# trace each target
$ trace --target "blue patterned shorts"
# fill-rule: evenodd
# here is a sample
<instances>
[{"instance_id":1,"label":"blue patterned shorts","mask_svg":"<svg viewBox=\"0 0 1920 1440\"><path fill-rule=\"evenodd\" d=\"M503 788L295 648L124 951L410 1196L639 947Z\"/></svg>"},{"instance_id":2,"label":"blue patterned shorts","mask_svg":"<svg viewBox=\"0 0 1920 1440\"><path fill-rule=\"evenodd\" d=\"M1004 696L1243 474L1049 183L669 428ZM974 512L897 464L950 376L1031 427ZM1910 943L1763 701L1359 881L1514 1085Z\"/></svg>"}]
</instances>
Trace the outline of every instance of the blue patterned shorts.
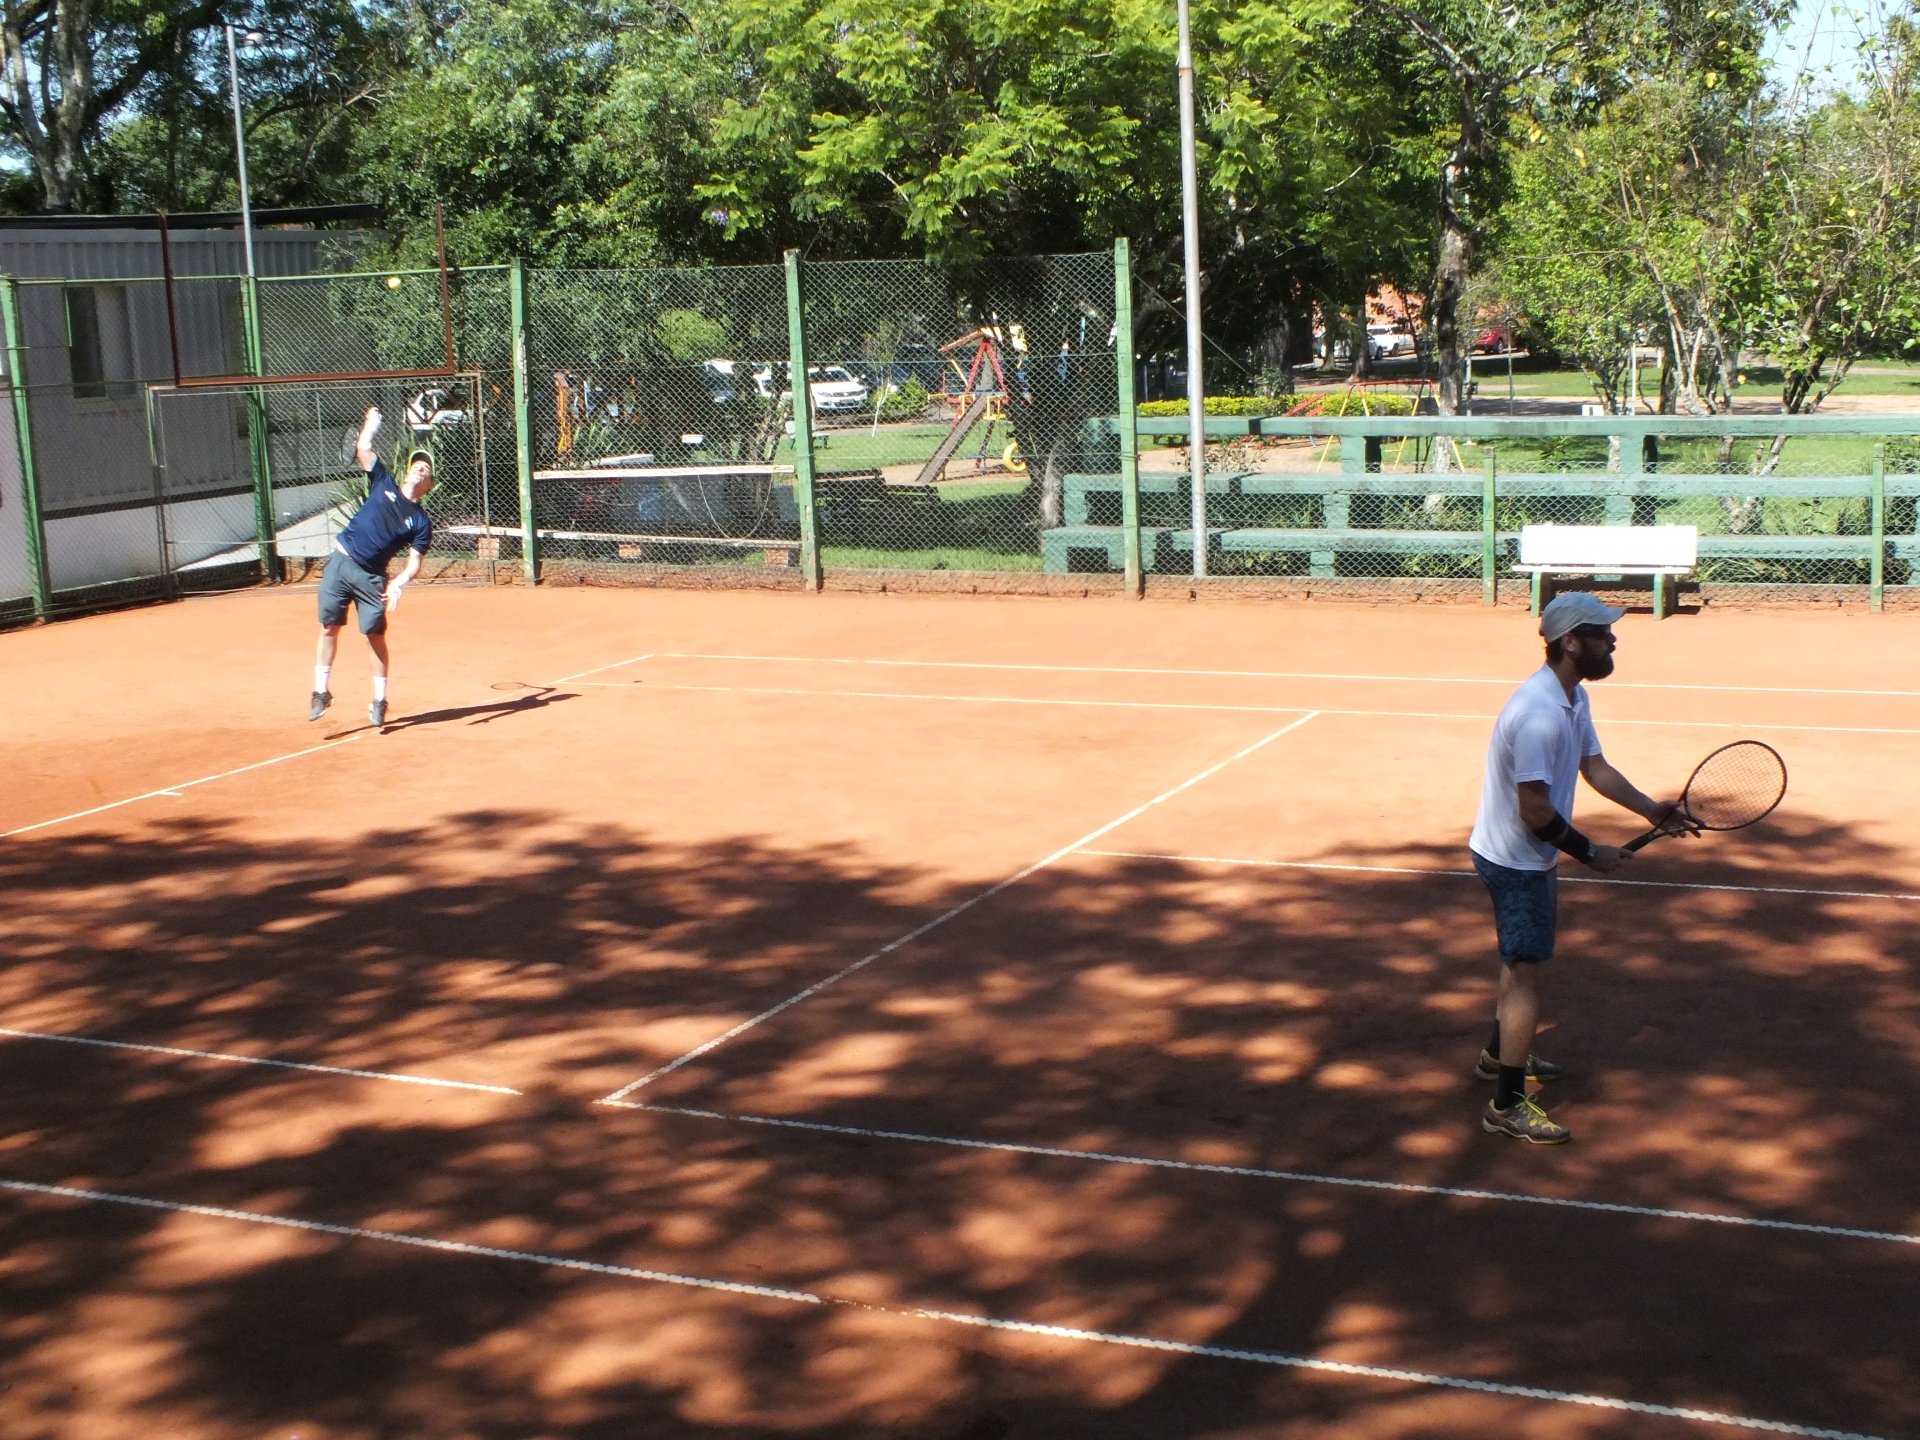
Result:
<instances>
[{"instance_id":1,"label":"blue patterned shorts","mask_svg":"<svg viewBox=\"0 0 1920 1440\"><path fill-rule=\"evenodd\" d=\"M1543 963L1552 958L1555 949L1557 922L1557 873L1553 870L1540 871L1522 870L1496 864L1471 851L1473 866L1485 885L1492 901L1500 952L1502 964Z\"/></svg>"}]
</instances>

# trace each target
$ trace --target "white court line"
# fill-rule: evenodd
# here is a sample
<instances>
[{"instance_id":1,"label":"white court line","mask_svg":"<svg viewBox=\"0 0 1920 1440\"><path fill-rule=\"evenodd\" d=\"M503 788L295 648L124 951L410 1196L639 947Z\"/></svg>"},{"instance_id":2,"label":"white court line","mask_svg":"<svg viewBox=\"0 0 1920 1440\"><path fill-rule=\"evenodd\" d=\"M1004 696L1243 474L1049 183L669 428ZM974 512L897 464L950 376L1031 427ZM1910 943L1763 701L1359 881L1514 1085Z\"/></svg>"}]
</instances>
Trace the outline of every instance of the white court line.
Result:
<instances>
[{"instance_id":1,"label":"white court line","mask_svg":"<svg viewBox=\"0 0 1920 1440\"><path fill-rule=\"evenodd\" d=\"M253 1065L418 1085L518 1096L524 1092L507 1087L396 1073L347 1068L138 1043L114 1041L90 1037L0 1027L0 1036L157 1054L177 1057Z\"/></svg>"},{"instance_id":2,"label":"white court line","mask_svg":"<svg viewBox=\"0 0 1920 1440\"><path fill-rule=\"evenodd\" d=\"M983 704L1261 714L1298 714L1310 707L1214 703L969 695L965 694L848 690L795 687L696 685L649 682L646 691L794 696ZM1920 728L1829 726L1752 721L1701 721L1607 717L1602 725L1727 730L1746 732L1799 732L1886 735L1920 735ZM1497 718L1494 714L1322 707L1313 707L1313 714L1365 718L1410 718L1491 723ZM607 685L622 690L632 687Z\"/></svg>"},{"instance_id":3,"label":"white court line","mask_svg":"<svg viewBox=\"0 0 1920 1440\"><path fill-rule=\"evenodd\" d=\"M1473 1200L1535 1205L1652 1218L1791 1232L1830 1238L1854 1239L1920 1246L1920 1235L1751 1217L1719 1212L1693 1211L1405 1182L1401 1182L1087 1150L889 1130L627 1101L601 1101L614 1107L662 1114L821 1133L1117 1165Z\"/></svg>"},{"instance_id":4,"label":"white court line","mask_svg":"<svg viewBox=\"0 0 1920 1440\"><path fill-rule=\"evenodd\" d=\"M579 672L573 675L563 677L550 683L555 686L570 683L587 676L643 662L654 657L653 652L644 654Z\"/></svg>"},{"instance_id":5,"label":"white court line","mask_svg":"<svg viewBox=\"0 0 1920 1440\"><path fill-rule=\"evenodd\" d=\"M1281 679L1398 683L1518 686L1518 678L1359 674L1223 669L1070 665L1025 663L942 661L845 657L658 652L657 658L711 661L864 665L880 667L929 668L1094 674L1182 676L1209 678ZM1609 680L1606 688L1765 694L1806 694L1900 698L1920 698L1920 691L1779 686L1749 686Z\"/></svg>"},{"instance_id":6,"label":"white court line","mask_svg":"<svg viewBox=\"0 0 1920 1440\"><path fill-rule=\"evenodd\" d=\"M154 798L169 797L178 798L181 791L313 754L358 740L362 734L356 733L340 739L196 779L84 810L0 833L0 838L9 838L58 825Z\"/></svg>"},{"instance_id":7,"label":"white court line","mask_svg":"<svg viewBox=\"0 0 1920 1440\"><path fill-rule=\"evenodd\" d=\"M323 744L141 794L70 814L1 832L0 839L21 835L80 819L154 798L179 798L184 790L299 758L364 738L357 733ZM654 658L649 653L580 672L580 676L595 674ZM550 683L554 685L564 684L580 677L568 676Z\"/></svg>"},{"instance_id":8,"label":"white court line","mask_svg":"<svg viewBox=\"0 0 1920 1440\"><path fill-rule=\"evenodd\" d=\"M1042 859L1035 862L820 981L613 1092L599 1103L614 1102L687 1064L942 925L1162 803L1178 795L1315 718L1315 713L1308 713Z\"/></svg>"},{"instance_id":9,"label":"white court line","mask_svg":"<svg viewBox=\"0 0 1920 1440\"><path fill-rule=\"evenodd\" d=\"M1358 873L1478 878L1473 870L1366 865L1088 849L1080 853L1092 856L1175 862ZM1562 874L1559 881L1565 884L1642 887L1696 891L1920 902L1920 893L1872 892L1826 889L1627 879Z\"/></svg>"},{"instance_id":10,"label":"white court line","mask_svg":"<svg viewBox=\"0 0 1920 1440\"><path fill-rule=\"evenodd\" d=\"M638 1268L370 1228L341 1225L222 1207L198 1205L82 1188L0 1179L0 1189L19 1194L124 1206L526 1264L809 1305L827 1305L914 1320L1316 1372L1698 1422L1810 1440L1885 1440L1873 1435L1693 1408L1403 1369L1324 1360L1280 1352L1206 1344L919 1307L856 1300L826 1294Z\"/></svg>"}]
</instances>

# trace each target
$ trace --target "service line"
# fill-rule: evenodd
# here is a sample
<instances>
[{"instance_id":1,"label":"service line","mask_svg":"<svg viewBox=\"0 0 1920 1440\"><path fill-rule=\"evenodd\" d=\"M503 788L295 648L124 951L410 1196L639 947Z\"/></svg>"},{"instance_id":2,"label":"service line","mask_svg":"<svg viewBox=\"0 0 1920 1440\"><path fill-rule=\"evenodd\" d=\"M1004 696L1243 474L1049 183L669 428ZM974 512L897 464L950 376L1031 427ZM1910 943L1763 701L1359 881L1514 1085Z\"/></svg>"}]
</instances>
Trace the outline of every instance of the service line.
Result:
<instances>
[{"instance_id":1,"label":"service line","mask_svg":"<svg viewBox=\"0 0 1920 1440\"><path fill-rule=\"evenodd\" d=\"M767 1021L970 910L1003 891L1072 854L1096 840L1256 752L1316 717L1318 712L1309 712L1058 850L1029 865L831 975L618 1089L600 1103L616 1102Z\"/></svg>"},{"instance_id":2,"label":"service line","mask_svg":"<svg viewBox=\"0 0 1920 1440\"><path fill-rule=\"evenodd\" d=\"M210 775L153 790L81 811L1 832L0 838L10 838L124 807L145 800L165 797L177 799L182 791L314 754L362 739L362 731L339 739Z\"/></svg>"},{"instance_id":3,"label":"service line","mask_svg":"<svg viewBox=\"0 0 1920 1440\"><path fill-rule=\"evenodd\" d=\"M648 682L644 691L760 695L992 705L1260 714L1299 714L1311 708L1313 714L1362 718L1404 718L1491 723L1498 717L1490 713L1446 712L1220 703L978 695L949 693L848 690L802 687L679 684ZM1737 731L1742 733L1793 732L1902 736L1920 735L1920 728L1837 726L1787 724L1764 721L1701 721L1607 717L1604 725ZM609 685L605 687L628 690L634 687ZM602 682L586 681L582 689Z\"/></svg>"},{"instance_id":4,"label":"service line","mask_svg":"<svg viewBox=\"0 0 1920 1440\"><path fill-rule=\"evenodd\" d=\"M1423 867L1405 867L1095 849L1086 849L1080 853L1092 856L1193 864L1207 864L1367 874L1478 878L1473 870ZM1561 874L1561 884L1638 887L1693 891L1910 902L1920 902L1920 893L1889 892L1651 880Z\"/></svg>"},{"instance_id":5,"label":"service line","mask_svg":"<svg viewBox=\"0 0 1920 1440\"><path fill-rule=\"evenodd\" d=\"M655 658L728 662L865 665L883 667L1224 678L1514 686L1520 682L1514 677L1433 676L1160 667L1107 666L814 656L658 652ZM1762 694L1796 694L1904 698L1920 698L1920 691L1793 686L1756 686L1608 680L1607 688Z\"/></svg>"},{"instance_id":6,"label":"service line","mask_svg":"<svg viewBox=\"0 0 1920 1440\"><path fill-rule=\"evenodd\" d=\"M649 1113L817 1133L1122 1166L1510 1204L1526 1204L1664 1220L1674 1220L1796 1233L1814 1236L1920 1246L1920 1234L1818 1224L1812 1222L1752 1217L1723 1212L1688 1210L1326 1174L1082 1149L874 1128L609 1099L602 1104Z\"/></svg>"},{"instance_id":7,"label":"service line","mask_svg":"<svg viewBox=\"0 0 1920 1440\"><path fill-rule=\"evenodd\" d=\"M107 1040L94 1037L0 1027L0 1035L13 1038L163 1055L173 1057L251 1065L408 1084L517 1096L524 1092L508 1087L423 1076L334 1066L141 1043Z\"/></svg>"}]
</instances>

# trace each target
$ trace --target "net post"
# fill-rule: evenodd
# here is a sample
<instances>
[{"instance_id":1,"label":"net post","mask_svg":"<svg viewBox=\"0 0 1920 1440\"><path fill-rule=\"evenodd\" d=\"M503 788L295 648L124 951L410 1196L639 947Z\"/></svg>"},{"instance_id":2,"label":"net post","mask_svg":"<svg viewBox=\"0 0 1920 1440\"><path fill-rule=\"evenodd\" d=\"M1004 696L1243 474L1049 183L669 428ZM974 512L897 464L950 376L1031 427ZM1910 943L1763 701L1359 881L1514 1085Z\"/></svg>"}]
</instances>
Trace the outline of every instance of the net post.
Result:
<instances>
[{"instance_id":1,"label":"net post","mask_svg":"<svg viewBox=\"0 0 1920 1440\"><path fill-rule=\"evenodd\" d=\"M1134 379L1134 348L1130 243L1125 236L1114 241L1117 414L1124 588L1133 598L1142 598L1144 590L1140 523L1137 410Z\"/></svg>"},{"instance_id":2,"label":"net post","mask_svg":"<svg viewBox=\"0 0 1920 1440\"><path fill-rule=\"evenodd\" d=\"M783 256L789 335L789 375L794 433L795 495L800 533L799 565L806 590L819 591L822 586L822 570L818 542L814 487L813 444L810 391L808 376L799 251L788 249Z\"/></svg>"},{"instance_id":3,"label":"net post","mask_svg":"<svg viewBox=\"0 0 1920 1440\"><path fill-rule=\"evenodd\" d=\"M33 428L25 372L26 357L17 277L0 277L0 338L4 338L6 375L12 403L20 476L26 562L31 584L33 609L36 619L46 619L53 605L43 516L37 474Z\"/></svg>"},{"instance_id":4,"label":"net post","mask_svg":"<svg viewBox=\"0 0 1920 1440\"><path fill-rule=\"evenodd\" d=\"M1884 605L1885 534L1885 469L1886 445L1884 439L1875 442L1871 464L1870 517L1871 545L1869 583L1870 609L1875 612L1883 611Z\"/></svg>"},{"instance_id":5,"label":"net post","mask_svg":"<svg viewBox=\"0 0 1920 1440\"><path fill-rule=\"evenodd\" d=\"M521 531L522 569L526 584L537 585L540 579L540 564L532 479L532 446L529 405L528 282L524 261L515 257L509 268L510 311L515 448Z\"/></svg>"},{"instance_id":6,"label":"net post","mask_svg":"<svg viewBox=\"0 0 1920 1440\"><path fill-rule=\"evenodd\" d=\"M262 580L275 584L281 579L274 508L271 448L264 390L255 388L248 390L247 403L248 438L254 488L255 516ZM244 360L251 375L264 375L264 353L257 277L250 275L241 278Z\"/></svg>"},{"instance_id":7,"label":"net post","mask_svg":"<svg viewBox=\"0 0 1920 1440\"><path fill-rule=\"evenodd\" d=\"M1483 445L1481 511L1482 567L1482 603L1491 606L1497 604L1498 588L1498 566L1496 516L1496 494L1497 456L1492 444Z\"/></svg>"}]
</instances>

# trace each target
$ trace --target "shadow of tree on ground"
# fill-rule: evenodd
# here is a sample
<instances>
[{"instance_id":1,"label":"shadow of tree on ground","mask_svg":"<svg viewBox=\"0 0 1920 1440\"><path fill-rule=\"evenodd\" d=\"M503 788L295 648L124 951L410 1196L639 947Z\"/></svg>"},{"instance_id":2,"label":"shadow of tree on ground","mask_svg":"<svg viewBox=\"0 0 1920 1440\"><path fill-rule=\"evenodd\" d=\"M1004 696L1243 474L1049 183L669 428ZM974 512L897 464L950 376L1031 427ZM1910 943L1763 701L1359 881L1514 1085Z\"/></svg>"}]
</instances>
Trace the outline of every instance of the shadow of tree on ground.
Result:
<instances>
[{"instance_id":1,"label":"shadow of tree on ground","mask_svg":"<svg viewBox=\"0 0 1920 1440\"><path fill-rule=\"evenodd\" d=\"M921 1309L1683 1406L1890 1436L1920 1430L1916 1246L1498 1200L1516 1193L1914 1233L1919 1054L1911 906L1754 892L1567 887L1552 1039L1577 1072L1553 1097L1581 1138L1547 1153L1481 1136L1474 1120L1487 1089L1465 1075L1483 1038L1493 979L1485 899L1474 880L1076 856L1038 873L636 1092L642 1103L844 1127L835 1133L592 1103L972 897L926 874L827 846L800 853L747 838L685 846L533 812L481 811L341 842L258 843L214 823L177 821L139 847L105 833L57 833L0 852L10 922L0 946L0 1024L22 1030L496 1085L511 1095L0 1037L0 1178L490 1248L456 1255L369 1237L9 1190L0 1206L0 1434L39 1437L638 1437L1478 1436L1495 1429L1619 1439L1700 1433L1685 1420L919 1318ZM1791 874L1796 853L1843 866L1860 890L1888 889L1898 861L1840 827L1791 822L1740 855L1753 876ZM580 1262L802 1293L798 1300L569 1267ZM1363 1188L1191 1167L1275 1169L1429 1189ZM1390 863L1459 870L1459 848L1434 846ZM877 1135L881 1129L988 1143L960 1147ZM1179 1165L989 1147L1052 1146Z\"/></svg>"}]
</instances>

